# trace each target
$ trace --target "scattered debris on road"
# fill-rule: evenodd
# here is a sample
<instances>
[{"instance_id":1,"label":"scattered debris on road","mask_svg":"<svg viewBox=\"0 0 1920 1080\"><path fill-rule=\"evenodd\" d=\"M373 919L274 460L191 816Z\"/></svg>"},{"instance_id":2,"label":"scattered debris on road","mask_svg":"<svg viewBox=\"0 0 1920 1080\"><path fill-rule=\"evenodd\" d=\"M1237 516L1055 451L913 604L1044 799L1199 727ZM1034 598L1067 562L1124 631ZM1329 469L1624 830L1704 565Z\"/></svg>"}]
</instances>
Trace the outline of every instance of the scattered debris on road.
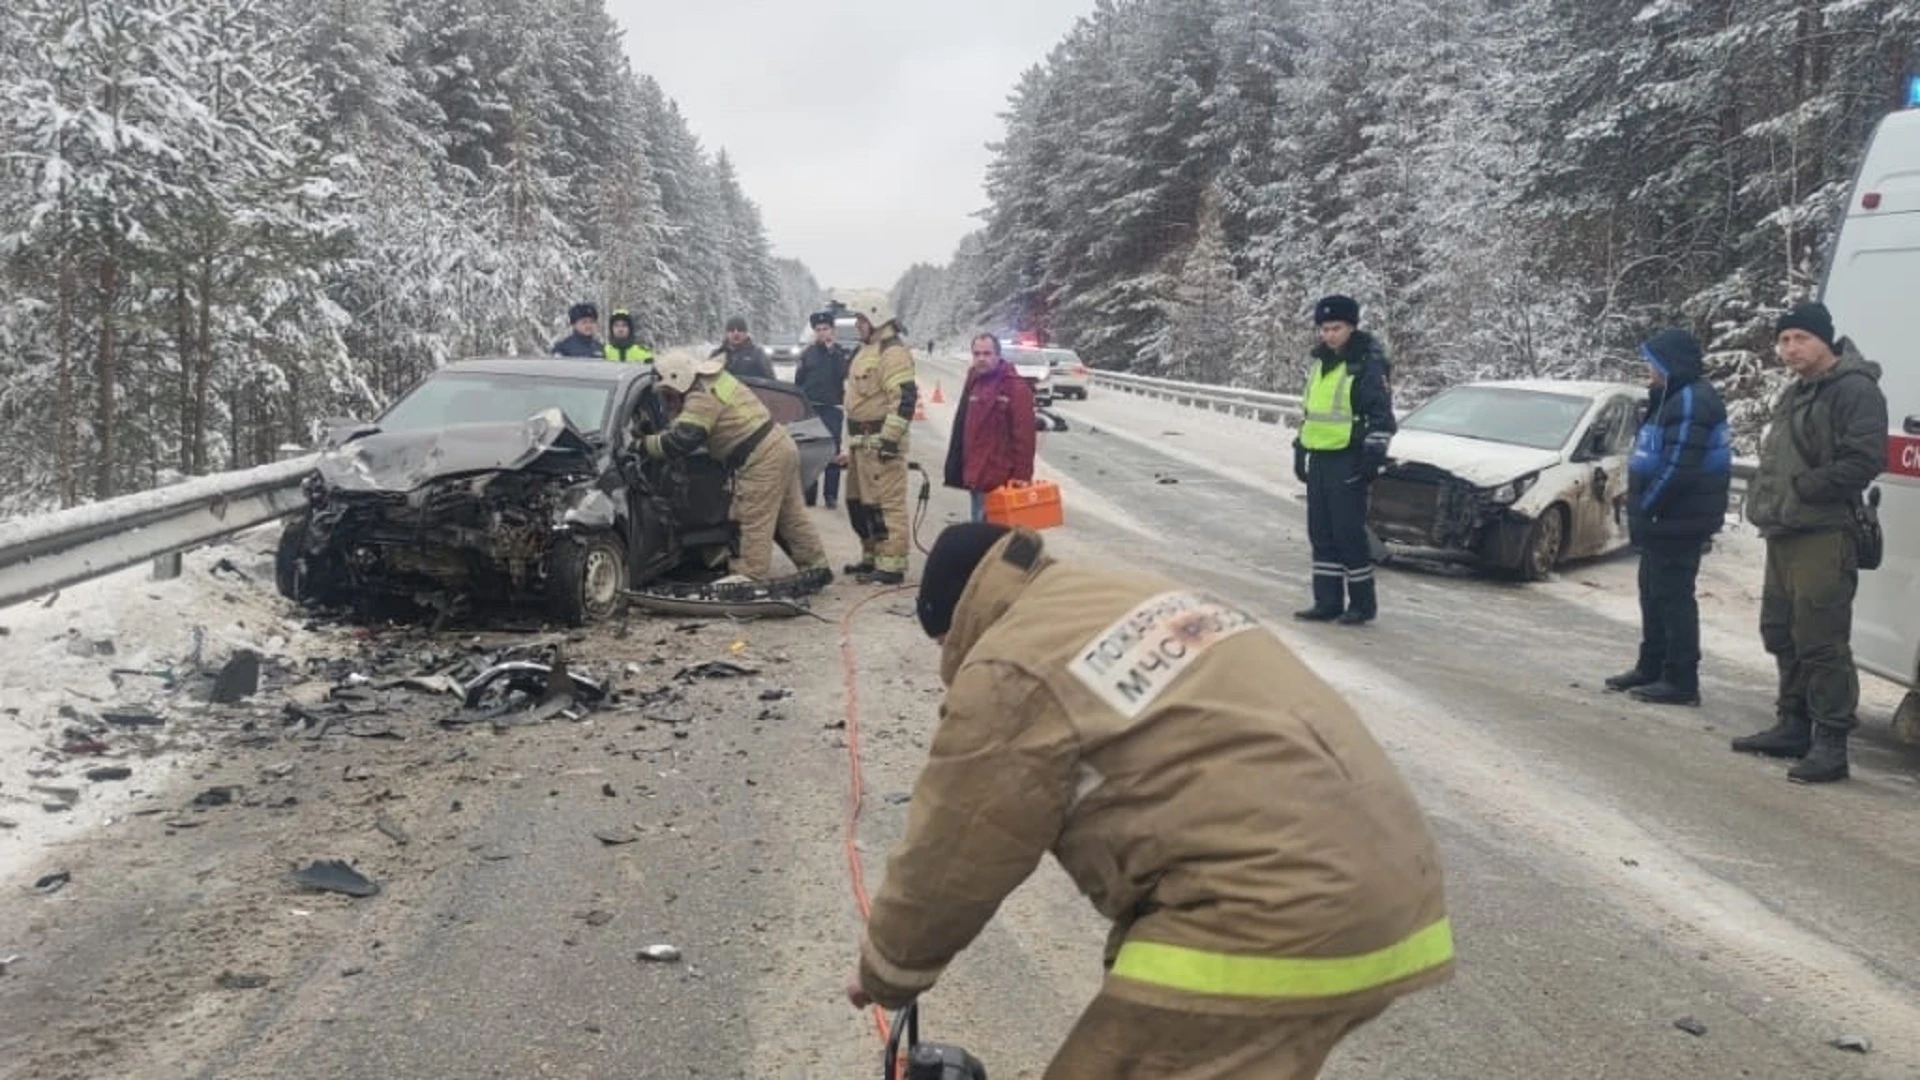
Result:
<instances>
[{"instance_id":1,"label":"scattered debris on road","mask_svg":"<svg viewBox=\"0 0 1920 1080\"><path fill-rule=\"evenodd\" d=\"M682 958L681 951L673 945L667 944L656 944L645 947L638 952L637 958L643 962L664 963L678 963Z\"/></svg>"},{"instance_id":2,"label":"scattered debris on road","mask_svg":"<svg viewBox=\"0 0 1920 1080\"><path fill-rule=\"evenodd\" d=\"M1707 1026L1690 1015L1678 1019L1673 1022L1674 1027L1691 1035L1698 1037L1706 1035L1708 1031Z\"/></svg>"},{"instance_id":3,"label":"scattered debris on road","mask_svg":"<svg viewBox=\"0 0 1920 1080\"><path fill-rule=\"evenodd\" d=\"M225 806L232 803L236 789L228 786L216 786L205 790L196 796L192 801L192 805L205 808Z\"/></svg>"},{"instance_id":4,"label":"scattered debris on road","mask_svg":"<svg viewBox=\"0 0 1920 1080\"><path fill-rule=\"evenodd\" d=\"M166 722L161 716L148 712L112 711L100 714L101 721L111 726L130 728L163 726Z\"/></svg>"},{"instance_id":5,"label":"scattered debris on road","mask_svg":"<svg viewBox=\"0 0 1920 1080\"><path fill-rule=\"evenodd\" d=\"M595 909L579 917L588 925L594 927L598 927L606 925L612 921L614 917L613 913L602 909Z\"/></svg>"},{"instance_id":6,"label":"scattered debris on road","mask_svg":"<svg viewBox=\"0 0 1920 1080\"><path fill-rule=\"evenodd\" d=\"M1872 1044L1870 1039L1863 1035L1853 1034L1847 1034L1831 1040L1830 1045L1835 1049L1862 1054L1870 1053L1872 1049Z\"/></svg>"},{"instance_id":7,"label":"scattered debris on road","mask_svg":"<svg viewBox=\"0 0 1920 1080\"><path fill-rule=\"evenodd\" d=\"M759 674L758 670L727 661L709 661L685 667L676 672L674 679L681 682L697 679L728 679L754 676Z\"/></svg>"},{"instance_id":8,"label":"scattered debris on road","mask_svg":"<svg viewBox=\"0 0 1920 1080\"><path fill-rule=\"evenodd\" d=\"M216 704L233 704L255 695L260 689L261 656L249 648L236 651L217 675L209 695L209 701Z\"/></svg>"},{"instance_id":9,"label":"scattered debris on road","mask_svg":"<svg viewBox=\"0 0 1920 1080\"><path fill-rule=\"evenodd\" d=\"M253 973L238 974L231 972L224 972L214 980L219 988L229 990L247 990L263 988L269 984L271 978L265 974Z\"/></svg>"},{"instance_id":10,"label":"scattered debris on road","mask_svg":"<svg viewBox=\"0 0 1920 1080\"><path fill-rule=\"evenodd\" d=\"M71 875L69 871L62 870L42 876L34 883L34 891L42 895L51 895L60 891L71 881Z\"/></svg>"},{"instance_id":11,"label":"scattered debris on road","mask_svg":"<svg viewBox=\"0 0 1920 1080\"><path fill-rule=\"evenodd\" d=\"M295 883L312 890L335 892L358 898L374 896L380 892L381 886L363 875L342 860L318 860L290 875Z\"/></svg>"},{"instance_id":12,"label":"scattered debris on road","mask_svg":"<svg viewBox=\"0 0 1920 1080\"><path fill-rule=\"evenodd\" d=\"M641 837L637 831L629 828L597 829L593 834L602 844L609 846L623 846L637 842Z\"/></svg>"},{"instance_id":13,"label":"scattered debris on road","mask_svg":"<svg viewBox=\"0 0 1920 1080\"><path fill-rule=\"evenodd\" d=\"M411 842L411 837L406 831L383 812L376 816L374 824L375 829L385 835L399 846L408 846Z\"/></svg>"},{"instance_id":14,"label":"scattered debris on road","mask_svg":"<svg viewBox=\"0 0 1920 1080\"><path fill-rule=\"evenodd\" d=\"M132 768L125 766L109 766L90 769L84 774L89 781L98 782L124 780L129 778L132 774Z\"/></svg>"}]
</instances>

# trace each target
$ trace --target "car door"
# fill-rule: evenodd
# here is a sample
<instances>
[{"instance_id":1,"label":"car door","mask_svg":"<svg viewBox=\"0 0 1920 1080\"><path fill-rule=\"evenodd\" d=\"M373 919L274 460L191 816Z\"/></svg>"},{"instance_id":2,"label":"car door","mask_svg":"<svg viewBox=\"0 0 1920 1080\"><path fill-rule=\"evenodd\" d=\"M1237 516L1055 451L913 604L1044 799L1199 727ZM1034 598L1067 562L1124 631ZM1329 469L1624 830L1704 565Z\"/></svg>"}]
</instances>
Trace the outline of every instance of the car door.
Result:
<instances>
[{"instance_id":1,"label":"car door","mask_svg":"<svg viewBox=\"0 0 1920 1080\"><path fill-rule=\"evenodd\" d=\"M1628 487L1628 461L1638 423L1639 402L1622 394L1608 396L1598 407L1589 426L1576 443L1578 463L1583 469L1572 490L1573 534L1568 540L1569 557L1586 557L1601 554L1623 545L1627 539L1626 502Z\"/></svg>"},{"instance_id":2,"label":"car door","mask_svg":"<svg viewBox=\"0 0 1920 1080\"><path fill-rule=\"evenodd\" d=\"M741 382L749 386L767 408L775 421L783 424L799 448L801 460L801 481L803 489L811 486L822 473L834 454L833 435L802 392L792 384L753 378L741 378Z\"/></svg>"}]
</instances>

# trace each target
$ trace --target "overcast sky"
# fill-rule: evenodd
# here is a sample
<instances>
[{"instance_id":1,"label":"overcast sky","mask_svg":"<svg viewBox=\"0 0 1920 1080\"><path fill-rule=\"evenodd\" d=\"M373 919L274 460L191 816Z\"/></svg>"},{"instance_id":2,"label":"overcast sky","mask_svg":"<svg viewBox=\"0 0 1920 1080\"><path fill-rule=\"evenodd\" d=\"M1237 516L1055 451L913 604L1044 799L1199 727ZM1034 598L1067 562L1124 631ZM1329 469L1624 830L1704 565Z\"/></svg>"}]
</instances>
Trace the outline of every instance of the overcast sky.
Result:
<instances>
[{"instance_id":1,"label":"overcast sky","mask_svg":"<svg viewBox=\"0 0 1920 1080\"><path fill-rule=\"evenodd\" d=\"M608 9L625 30L628 52L638 70L656 77L680 106L706 147L730 152L748 195L760 204L776 254L802 259L825 287L890 287L912 262L944 263L986 202L982 184L989 155L984 145L1002 136L999 115L1020 72L1041 60L1094 0L607 0Z\"/></svg>"}]
</instances>

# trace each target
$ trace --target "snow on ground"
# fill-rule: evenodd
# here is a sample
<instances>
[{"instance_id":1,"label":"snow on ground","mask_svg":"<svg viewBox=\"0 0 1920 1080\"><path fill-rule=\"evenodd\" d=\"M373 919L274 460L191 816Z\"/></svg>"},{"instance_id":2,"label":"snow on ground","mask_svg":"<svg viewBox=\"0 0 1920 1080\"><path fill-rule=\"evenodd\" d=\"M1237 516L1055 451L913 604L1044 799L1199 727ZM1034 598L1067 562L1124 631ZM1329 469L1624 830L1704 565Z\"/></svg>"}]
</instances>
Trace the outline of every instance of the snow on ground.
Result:
<instances>
[{"instance_id":1,"label":"snow on ground","mask_svg":"<svg viewBox=\"0 0 1920 1080\"><path fill-rule=\"evenodd\" d=\"M0 610L0 817L0 879L12 879L84 831L111 827L143 803L151 803L178 774L191 772L203 742L190 722L196 708L184 691L199 686L239 648L253 649L264 657L327 652L273 590L271 549L279 527L269 526L187 555L180 578L154 582L146 564ZM90 737L106 745L103 751L84 745L103 711L156 714L167 721L161 726L115 727ZM88 780L87 771L122 766L133 772L124 780ZM63 799L35 787L78 791L70 809L58 809Z\"/></svg>"}]
</instances>

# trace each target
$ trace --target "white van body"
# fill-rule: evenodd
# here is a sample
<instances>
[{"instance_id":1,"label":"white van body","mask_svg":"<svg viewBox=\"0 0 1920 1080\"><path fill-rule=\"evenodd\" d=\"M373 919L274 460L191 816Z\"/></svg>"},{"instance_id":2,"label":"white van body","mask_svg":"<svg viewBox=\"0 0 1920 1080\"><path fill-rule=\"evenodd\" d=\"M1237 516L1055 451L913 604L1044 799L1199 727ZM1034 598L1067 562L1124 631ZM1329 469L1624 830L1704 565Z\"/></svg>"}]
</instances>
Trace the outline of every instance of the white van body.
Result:
<instances>
[{"instance_id":1,"label":"white van body","mask_svg":"<svg viewBox=\"0 0 1920 1080\"><path fill-rule=\"evenodd\" d=\"M1855 610L1852 644L1857 664L1865 670L1911 688L1920 687L1920 108L1891 114L1881 122L1865 156L1842 225L1822 293L1841 335L1851 338L1865 356L1883 368L1880 384L1890 405L1887 468L1875 484L1887 547L1881 568L1862 574ZM1902 718L1908 723L1919 699L1910 693Z\"/></svg>"}]
</instances>

